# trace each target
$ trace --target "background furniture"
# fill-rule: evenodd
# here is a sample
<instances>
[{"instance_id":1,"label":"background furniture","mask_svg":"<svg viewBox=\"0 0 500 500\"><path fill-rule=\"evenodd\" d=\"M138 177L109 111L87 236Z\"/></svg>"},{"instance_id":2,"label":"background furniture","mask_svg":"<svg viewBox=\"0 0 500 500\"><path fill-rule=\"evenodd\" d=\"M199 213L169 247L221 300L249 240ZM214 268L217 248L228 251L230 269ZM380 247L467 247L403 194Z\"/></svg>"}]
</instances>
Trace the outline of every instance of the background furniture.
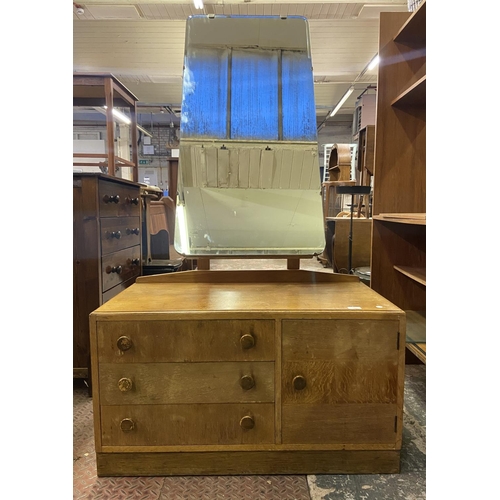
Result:
<instances>
[{"instance_id":1,"label":"background furniture","mask_svg":"<svg viewBox=\"0 0 500 500\"><path fill-rule=\"evenodd\" d=\"M92 374L94 383L94 424L98 476L213 474L394 473L399 471L402 430L404 375L404 312L352 276L295 270L234 271L195 271L140 277L135 284L91 313Z\"/></svg>"},{"instance_id":2,"label":"background furniture","mask_svg":"<svg viewBox=\"0 0 500 500\"><path fill-rule=\"evenodd\" d=\"M330 181L349 181L351 178L351 149L350 144L333 144L329 157L329 169L328 167Z\"/></svg>"},{"instance_id":3,"label":"background furniture","mask_svg":"<svg viewBox=\"0 0 500 500\"><path fill-rule=\"evenodd\" d=\"M407 348L424 362L426 358L425 341L426 275L426 40L426 0L412 13L380 13L380 31L378 92L373 201L373 227L371 285L373 289L407 312Z\"/></svg>"},{"instance_id":4,"label":"background furniture","mask_svg":"<svg viewBox=\"0 0 500 500\"><path fill-rule=\"evenodd\" d=\"M73 173L73 366L74 378L89 378L90 349L89 344L89 314L107 301L132 284L141 273L141 221L140 186L132 182L103 174Z\"/></svg>"},{"instance_id":5,"label":"background furniture","mask_svg":"<svg viewBox=\"0 0 500 500\"><path fill-rule=\"evenodd\" d=\"M74 166L96 166L107 168L107 173L112 176L116 176L119 167L132 167L132 181L138 182L137 118L136 107L137 97L133 94L115 77L109 73L74 73L73 78L73 106L99 108L106 106L106 131L107 135L105 155L84 153L74 153ZM132 161L116 156L115 151L115 118L113 114L113 108L128 108L130 115L130 122ZM89 162L89 157L94 159Z\"/></svg>"},{"instance_id":6,"label":"background furniture","mask_svg":"<svg viewBox=\"0 0 500 500\"><path fill-rule=\"evenodd\" d=\"M375 125L367 125L360 130L358 136L358 145L356 163L356 180L358 185L363 186L371 186L371 184L374 168L375 129ZM371 217L370 196L364 195L360 197L360 203L358 204L357 213L359 217L363 209L366 217ZM362 207L363 203L365 206L364 210Z\"/></svg>"},{"instance_id":7,"label":"background furniture","mask_svg":"<svg viewBox=\"0 0 500 500\"><path fill-rule=\"evenodd\" d=\"M328 258L334 272L339 273L349 273L348 257L349 249L349 244L350 218L340 217L326 217L327 229L327 244L326 249ZM352 268L363 267L370 267L371 243L371 236L372 220L364 218L353 218L352 263Z\"/></svg>"}]
</instances>

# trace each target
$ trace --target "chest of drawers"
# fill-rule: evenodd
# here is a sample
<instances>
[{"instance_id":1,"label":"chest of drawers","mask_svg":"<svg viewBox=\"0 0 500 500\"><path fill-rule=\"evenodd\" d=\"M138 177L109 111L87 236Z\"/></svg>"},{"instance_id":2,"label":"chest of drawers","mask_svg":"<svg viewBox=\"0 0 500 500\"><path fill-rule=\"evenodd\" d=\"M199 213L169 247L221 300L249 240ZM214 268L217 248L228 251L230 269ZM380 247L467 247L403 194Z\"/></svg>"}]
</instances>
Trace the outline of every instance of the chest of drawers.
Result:
<instances>
[{"instance_id":1,"label":"chest of drawers","mask_svg":"<svg viewBox=\"0 0 500 500\"><path fill-rule=\"evenodd\" d=\"M140 277L135 284L94 311L90 317L95 442L98 475L132 475L374 473L398 473L402 437L405 313L352 276L321 273L298 270L266 271L197 271Z\"/></svg>"},{"instance_id":2,"label":"chest of drawers","mask_svg":"<svg viewBox=\"0 0 500 500\"><path fill-rule=\"evenodd\" d=\"M89 378L90 349L89 344L89 313L132 284L141 273L141 218L140 187L136 183L103 174L73 173L73 369L75 378Z\"/></svg>"}]
</instances>

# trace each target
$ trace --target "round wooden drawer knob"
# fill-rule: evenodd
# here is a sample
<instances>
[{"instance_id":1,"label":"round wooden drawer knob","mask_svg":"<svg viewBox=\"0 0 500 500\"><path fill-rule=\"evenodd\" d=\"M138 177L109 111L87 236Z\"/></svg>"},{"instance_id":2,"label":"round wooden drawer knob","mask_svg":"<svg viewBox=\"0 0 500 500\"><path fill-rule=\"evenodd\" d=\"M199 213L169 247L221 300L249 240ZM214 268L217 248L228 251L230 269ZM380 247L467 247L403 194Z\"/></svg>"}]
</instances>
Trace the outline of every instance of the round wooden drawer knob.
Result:
<instances>
[{"instance_id":1,"label":"round wooden drawer knob","mask_svg":"<svg viewBox=\"0 0 500 500\"><path fill-rule=\"evenodd\" d=\"M132 388L132 380L128 378L121 378L118 382L118 387L120 391L125 392L130 391Z\"/></svg>"},{"instance_id":2,"label":"round wooden drawer knob","mask_svg":"<svg viewBox=\"0 0 500 500\"><path fill-rule=\"evenodd\" d=\"M133 346L132 341L129 337L125 336L122 336L118 338L117 342L117 346L121 351L125 351L130 349Z\"/></svg>"},{"instance_id":3,"label":"round wooden drawer knob","mask_svg":"<svg viewBox=\"0 0 500 500\"><path fill-rule=\"evenodd\" d=\"M255 382L253 377L250 375L245 375L241 377L240 382L241 387L245 390L247 390L251 389L255 386Z\"/></svg>"},{"instance_id":4,"label":"round wooden drawer knob","mask_svg":"<svg viewBox=\"0 0 500 500\"><path fill-rule=\"evenodd\" d=\"M133 420L129 418L124 418L126 419L122 419L120 423L120 429L124 432L129 432L134 430L135 426L135 424Z\"/></svg>"},{"instance_id":5,"label":"round wooden drawer knob","mask_svg":"<svg viewBox=\"0 0 500 500\"><path fill-rule=\"evenodd\" d=\"M255 339L253 335L249 334L245 334L240 337L240 343L243 349L248 349L252 348L255 344Z\"/></svg>"},{"instance_id":6,"label":"round wooden drawer knob","mask_svg":"<svg viewBox=\"0 0 500 500\"><path fill-rule=\"evenodd\" d=\"M306 381L304 377L300 375L298 375L293 378L293 386L295 390L303 390L306 386Z\"/></svg>"},{"instance_id":7,"label":"round wooden drawer knob","mask_svg":"<svg viewBox=\"0 0 500 500\"><path fill-rule=\"evenodd\" d=\"M241 418L240 422L240 426L244 429L253 429L255 425L254 419L250 416L245 416Z\"/></svg>"}]
</instances>

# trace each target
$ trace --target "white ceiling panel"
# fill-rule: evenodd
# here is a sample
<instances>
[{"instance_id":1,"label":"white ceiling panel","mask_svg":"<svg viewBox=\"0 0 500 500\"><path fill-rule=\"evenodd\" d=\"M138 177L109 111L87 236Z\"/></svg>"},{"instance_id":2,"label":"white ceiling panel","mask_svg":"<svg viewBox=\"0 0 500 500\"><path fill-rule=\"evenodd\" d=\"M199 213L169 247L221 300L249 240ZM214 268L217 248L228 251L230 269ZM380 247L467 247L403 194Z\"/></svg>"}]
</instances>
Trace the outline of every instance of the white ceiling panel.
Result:
<instances>
[{"instance_id":1,"label":"white ceiling panel","mask_svg":"<svg viewBox=\"0 0 500 500\"><path fill-rule=\"evenodd\" d=\"M266 0L204 0L204 10L195 9L192 0L114 0L89 0L79 5L85 10L82 15L73 10L73 67L76 72L110 72L122 81L139 99L142 104L181 104L185 26L186 19L192 15L208 14L225 15L258 15L305 16L309 23L318 122L321 122L334 107L351 84L355 84L355 90L344 105L339 114L352 114L357 97L368 86L377 84L377 70L367 71L361 78L361 74L378 50L378 37L379 15L381 11L407 11L407 0L367 0L363 2L319 0Z\"/></svg>"}]
</instances>

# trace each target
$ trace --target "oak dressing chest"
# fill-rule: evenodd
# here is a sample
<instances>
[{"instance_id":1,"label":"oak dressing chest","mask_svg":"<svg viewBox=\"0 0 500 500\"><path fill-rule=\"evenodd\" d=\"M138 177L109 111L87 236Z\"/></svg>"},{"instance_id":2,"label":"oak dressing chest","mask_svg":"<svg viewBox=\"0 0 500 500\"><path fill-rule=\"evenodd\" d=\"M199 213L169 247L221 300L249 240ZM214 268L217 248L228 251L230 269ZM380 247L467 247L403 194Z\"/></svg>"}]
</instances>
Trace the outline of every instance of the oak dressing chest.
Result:
<instances>
[{"instance_id":1,"label":"oak dressing chest","mask_svg":"<svg viewBox=\"0 0 500 500\"><path fill-rule=\"evenodd\" d=\"M405 313L352 276L299 270L245 271L195 271L138 277L137 282L90 314L95 443L98 476L218 475L235 474L398 473L402 438Z\"/></svg>"}]
</instances>

